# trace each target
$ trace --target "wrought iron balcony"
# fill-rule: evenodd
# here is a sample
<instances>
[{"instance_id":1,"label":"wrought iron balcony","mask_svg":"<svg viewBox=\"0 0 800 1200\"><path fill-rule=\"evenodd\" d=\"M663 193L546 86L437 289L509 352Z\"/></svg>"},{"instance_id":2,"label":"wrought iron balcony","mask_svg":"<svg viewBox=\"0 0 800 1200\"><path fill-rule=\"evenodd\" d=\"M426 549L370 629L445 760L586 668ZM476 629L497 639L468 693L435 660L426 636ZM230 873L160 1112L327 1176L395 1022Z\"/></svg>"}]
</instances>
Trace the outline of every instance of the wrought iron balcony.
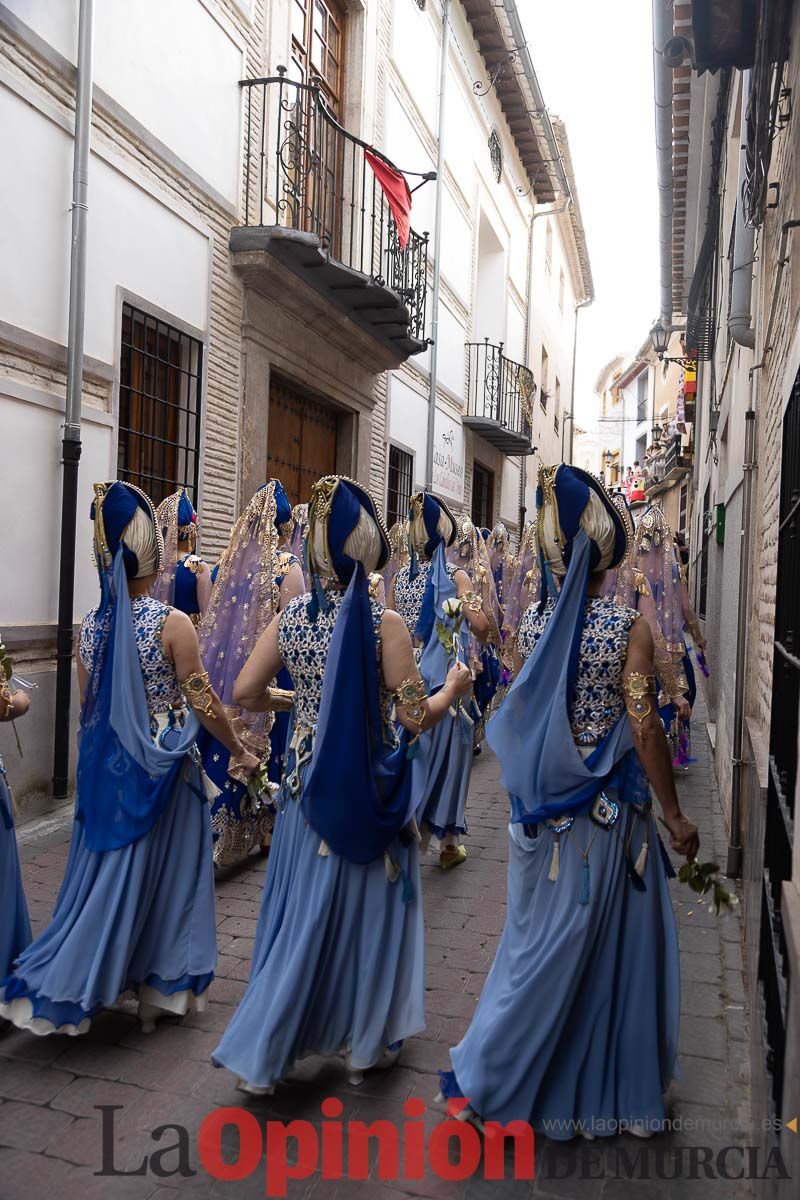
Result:
<instances>
[{"instance_id":1,"label":"wrought iron balcony","mask_svg":"<svg viewBox=\"0 0 800 1200\"><path fill-rule=\"evenodd\" d=\"M693 452L691 444L684 448L680 434L676 434L660 444L656 453L652 455L645 464L645 490L651 496L666 490L691 470Z\"/></svg>"},{"instance_id":2,"label":"wrought iron balcony","mask_svg":"<svg viewBox=\"0 0 800 1200\"><path fill-rule=\"evenodd\" d=\"M230 244L235 266L251 276L259 253L277 259L387 348L398 363L425 349L428 235L409 231L405 246L387 197L366 157L367 153L391 171L398 171L386 157L345 130L331 115L318 83L302 83L289 79L281 66L276 77L240 81L246 95L245 129L246 145L244 226L232 229ZM435 173L420 175L421 183L436 177Z\"/></svg>"},{"instance_id":3,"label":"wrought iron balcony","mask_svg":"<svg viewBox=\"0 0 800 1200\"><path fill-rule=\"evenodd\" d=\"M494 345L485 338L483 342L467 344L467 402L464 423L506 455L527 455L533 453L532 438L532 406L538 389L528 368L506 357L503 353L503 344Z\"/></svg>"}]
</instances>

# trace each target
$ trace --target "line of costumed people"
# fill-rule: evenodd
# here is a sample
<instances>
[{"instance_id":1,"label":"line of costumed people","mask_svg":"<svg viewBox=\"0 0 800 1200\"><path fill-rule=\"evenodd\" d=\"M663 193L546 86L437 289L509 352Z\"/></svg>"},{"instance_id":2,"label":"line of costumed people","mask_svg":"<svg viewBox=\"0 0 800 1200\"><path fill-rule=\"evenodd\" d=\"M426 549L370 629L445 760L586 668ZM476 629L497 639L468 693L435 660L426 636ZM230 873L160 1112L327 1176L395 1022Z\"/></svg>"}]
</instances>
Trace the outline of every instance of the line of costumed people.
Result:
<instances>
[{"instance_id":1,"label":"line of costumed people","mask_svg":"<svg viewBox=\"0 0 800 1200\"><path fill-rule=\"evenodd\" d=\"M146 1030L161 1016L203 1007L215 967L214 870L271 843L248 987L212 1057L249 1093L269 1093L304 1056L346 1053L351 1081L395 1061L404 1040L425 1028L420 846L435 835L443 868L465 861L466 799L477 734L484 722L510 797L508 915L501 944L472 1023L442 1079L443 1095L466 1097L468 1118L562 1123L564 1134L613 1132L615 1121L641 1133L659 1127L676 1054L679 996L677 939L666 884L669 865L652 813L649 782L659 798L674 851L692 858L698 849L696 830L678 808L668 744L658 714L654 639L647 620L613 594L632 571L631 521L592 476L564 464L541 473L536 522L524 531L516 563L502 537L459 526L444 502L424 491L413 496L406 526L387 535L372 495L356 482L334 475L315 483L307 509L292 511L277 480L252 497L214 571L195 554L196 515L181 492L156 511L144 493L120 481L96 486L92 515L101 600L81 624L78 661L82 706L74 829L65 875L50 925L30 943L8 796L0 789L4 911L18 914L0 962L0 1015L35 1033L83 1033L99 1010L133 994ZM26 698L5 689L0 716L21 715ZM479 679L494 674L493 693L481 703Z\"/></svg>"}]
</instances>

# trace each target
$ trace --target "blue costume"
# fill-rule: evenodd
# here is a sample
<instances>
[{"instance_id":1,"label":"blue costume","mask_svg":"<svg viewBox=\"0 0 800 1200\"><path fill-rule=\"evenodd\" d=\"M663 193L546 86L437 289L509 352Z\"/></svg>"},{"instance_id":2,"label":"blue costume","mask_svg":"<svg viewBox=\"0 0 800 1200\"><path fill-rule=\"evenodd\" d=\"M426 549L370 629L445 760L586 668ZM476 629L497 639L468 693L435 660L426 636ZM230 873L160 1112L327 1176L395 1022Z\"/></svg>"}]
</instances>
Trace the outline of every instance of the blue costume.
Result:
<instances>
[{"instance_id":1,"label":"blue costume","mask_svg":"<svg viewBox=\"0 0 800 1200\"><path fill-rule=\"evenodd\" d=\"M171 607L175 607L189 616L195 625L199 624L202 616L197 584L198 576L209 567L194 551L197 539L197 515L185 487L165 499L157 510L157 518L164 542L164 565L151 590L151 595ZM187 543L194 548L189 553L179 553L178 546L183 543Z\"/></svg>"},{"instance_id":2,"label":"blue costume","mask_svg":"<svg viewBox=\"0 0 800 1200\"><path fill-rule=\"evenodd\" d=\"M20 866L14 829L12 799L2 756L0 756L0 915L0 979L8 974L15 959L24 950L31 940L31 930L22 882Z\"/></svg>"},{"instance_id":3,"label":"blue costume","mask_svg":"<svg viewBox=\"0 0 800 1200\"><path fill-rule=\"evenodd\" d=\"M369 597L365 567L347 554L348 539L365 509L382 536L378 569L385 563L388 547L371 497L359 486L334 476L315 484L310 508L309 565L313 592L290 602L280 618L278 647L297 685L288 760L283 780L247 991L212 1059L238 1074L247 1090L270 1089L299 1059L310 1054L332 1055L347 1048L354 1070L376 1065L385 1050L424 1028L423 920L417 847L409 831L411 797L405 733L398 739L391 720L391 702L381 674L381 607ZM324 530L327 559L318 564L312 550L318 525Z\"/></svg>"},{"instance_id":4,"label":"blue costume","mask_svg":"<svg viewBox=\"0 0 800 1200\"><path fill-rule=\"evenodd\" d=\"M629 631L638 614L605 598L586 598L589 572L618 564L625 551L625 527L597 481L577 468L542 469L539 500L543 574L556 555L568 570L558 599L525 610L517 640L524 664L486 735L498 756L510 797L508 911L500 945L468 1032L451 1054L452 1070L441 1077L444 1094L466 1096L474 1112L492 1121L524 1120L554 1139L569 1139L582 1129L600 1136L618 1133L620 1123L651 1130L664 1126L663 1092L671 1080L677 1051L679 992L677 935L667 887L668 861L659 840L647 785L636 756L621 685ZM557 518L543 529L541 514L549 509Z\"/></svg>"},{"instance_id":5,"label":"blue costume","mask_svg":"<svg viewBox=\"0 0 800 1200\"><path fill-rule=\"evenodd\" d=\"M444 603L457 595L455 565L446 563L445 552L456 536L455 522L446 505L425 491L412 497L410 519L413 539L415 527L418 533L416 546L412 540L410 562L399 570L394 583L394 605L421 651L420 670L429 696L435 694L443 685L449 668L454 660L441 645L436 626L444 621ZM450 835L460 836L467 831L466 804L472 765L473 738L476 714L471 703L465 700L456 706L454 715L448 715L432 729L421 734L416 744L413 762L413 790L416 815L420 827L442 839ZM461 629L459 652L462 663L469 661L468 626ZM448 528L445 534L440 530L443 524Z\"/></svg>"},{"instance_id":6,"label":"blue costume","mask_svg":"<svg viewBox=\"0 0 800 1200\"><path fill-rule=\"evenodd\" d=\"M118 482L95 487L95 549L101 585L101 604L83 620L79 652L89 677L82 710L75 819L66 871L50 924L18 958L11 975L0 982L0 1014L36 1033L84 1033L95 1015L130 990L138 994L141 1019L149 1024L157 1012L181 1013L202 1005L216 965L214 893L208 803L195 745L199 721L186 705L172 664L164 657L160 632L170 611L155 598L129 595L128 577L147 576L160 565L153 505L138 489ZM152 529L143 563L125 541L136 518Z\"/></svg>"},{"instance_id":7,"label":"blue costume","mask_svg":"<svg viewBox=\"0 0 800 1200\"><path fill-rule=\"evenodd\" d=\"M201 654L213 685L245 746L260 759L268 758L270 780L278 784L283 767L288 719L287 714L251 714L243 713L233 702L233 689L238 675L260 636L280 607L280 588L288 572L298 563L294 555L279 545L279 534L291 520L291 510L281 483L275 479L258 490L235 525L221 561L210 603L199 630ZM268 845L274 822L274 809L269 797L251 797L243 778L232 778L228 773L230 755L217 739L204 730L199 738L204 768L219 792L211 807L214 863L220 868L242 860L255 848ZM291 690L291 678L284 670L278 678L277 685Z\"/></svg>"}]
</instances>

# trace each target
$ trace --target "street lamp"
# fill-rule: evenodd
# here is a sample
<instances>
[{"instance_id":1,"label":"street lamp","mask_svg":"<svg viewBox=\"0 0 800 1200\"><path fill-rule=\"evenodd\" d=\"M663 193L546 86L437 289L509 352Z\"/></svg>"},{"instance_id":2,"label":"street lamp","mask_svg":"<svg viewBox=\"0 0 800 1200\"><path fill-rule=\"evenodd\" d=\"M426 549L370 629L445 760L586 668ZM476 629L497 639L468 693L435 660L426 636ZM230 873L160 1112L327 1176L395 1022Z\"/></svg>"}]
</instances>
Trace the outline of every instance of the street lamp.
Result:
<instances>
[{"instance_id":1,"label":"street lamp","mask_svg":"<svg viewBox=\"0 0 800 1200\"><path fill-rule=\"evenodd\" d=\"M651 328L650 336L654 349L659 361L684 363L684 356L672 357L667 354L671 334L681 327L668 326L659 318Z\"/></svg>"}]
</instances>

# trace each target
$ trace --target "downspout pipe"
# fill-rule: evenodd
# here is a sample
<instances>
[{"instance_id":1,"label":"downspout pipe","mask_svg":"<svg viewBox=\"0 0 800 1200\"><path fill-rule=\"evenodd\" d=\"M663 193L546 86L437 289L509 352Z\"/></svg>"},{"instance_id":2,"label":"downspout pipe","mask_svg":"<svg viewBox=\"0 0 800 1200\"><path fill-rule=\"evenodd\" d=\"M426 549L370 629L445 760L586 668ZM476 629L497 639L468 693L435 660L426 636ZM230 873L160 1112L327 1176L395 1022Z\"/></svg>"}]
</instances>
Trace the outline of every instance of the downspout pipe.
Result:
<instances>
[{"instance_id":1,"label":"downspout pipe","mask_svg":"<svg viewBox=\"0 0 800 1200\"><path fill-rule=\"evenodd\" d=\"M659 202L660 292L660 317L665 326L671 327L673 319L673 250L672 245L673 225L674 180L673 175L672 114L673 75L665 60L663 50L667 42L673 35L673 6L670 0L652 0L654 90L656 155Z\"/></svg>"},{"instance_id":2,"label":"downspout pipe","mask_svg":"<svg viewBox=\"0 0 800 1200\"><path fill-rule=\"evenodd\" d=\"M743 138L740 148L735 223L730 312L727 325L732 338L738 345L751 350L755 345L755 330L752 326L751 302L752 294L755 230L746 224L743 197L743 187L746 175L746 146ZM750 70L742 73L741 104L741 129L743 134L746 127L746 116L750 84Z\"/></svg>"},{"instance_id":3,"label":"downspout pipe","mask_svg":"<svg viewBox=\"0 0 800 1200\"><path fill-rule=\"evenodd\" d=\"M62 489L57 637L54 741L53 796L61 800L68 796L69 778L76 532L79 466L82 446L81 434L87 246L88 187L92 108L94 0L80 0L73 169L70 278L65 419L62 447Z\"/></svg>"},{"instance_id":4,"label":"downspout pipe","mask_svg":"<svg viewBox=\"0 0 800 1200\"><path fill-rule=\"evenodd\" d=\"M578 332L578 319L581 310L593 303L593 297L588 297L575 304L574 315L572 366L570 406L568 417L570 421L568 463L573 464L574 444L575 410L576 372L577 356ZM562 457L563 455L563 441L562 443Z\"/></svg>"},{"instance_id":5,"label":"downspout pipe","mask_svg":"<svg viewBox=\"0 0 800 1200\"><path fill-rule=\"evenodd\" d=\"M753 478L756 470L755 445L755 422L756 414L752 401L745 413L745 442L743 468L742 521L741 525L737 612L737 637L735 670L730 835L727 855L726 874L728 878L740 878L742 869L741 820L741 803L744 765L742 757L743 749L746 662L748 623L748 604L751 564ZM753 380L752 387L758 386Z\"/></svg>"},{"instance_id":6,"label":"downspout pipe","mask_svg":"<svg viewBox=\"0 0 800 1200\"><path fill-rule=\"evenodd\" d=\"M434 221L434 265L431 304L431 327L432 341L431 350L427 432L425 485L428 490L433 490L433 464L435 429L436 401L438 380L439 313L440 304L442 248L441 244L443 197L445 185L445 157L444 150L446 90L449 54L451 0L442 0L442 37L440 51L439 91L438 95L436 193Z\"/></svg>"}]
</instances>

